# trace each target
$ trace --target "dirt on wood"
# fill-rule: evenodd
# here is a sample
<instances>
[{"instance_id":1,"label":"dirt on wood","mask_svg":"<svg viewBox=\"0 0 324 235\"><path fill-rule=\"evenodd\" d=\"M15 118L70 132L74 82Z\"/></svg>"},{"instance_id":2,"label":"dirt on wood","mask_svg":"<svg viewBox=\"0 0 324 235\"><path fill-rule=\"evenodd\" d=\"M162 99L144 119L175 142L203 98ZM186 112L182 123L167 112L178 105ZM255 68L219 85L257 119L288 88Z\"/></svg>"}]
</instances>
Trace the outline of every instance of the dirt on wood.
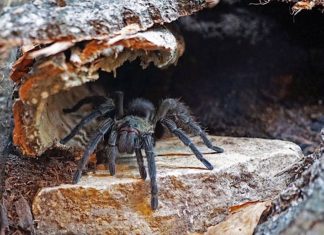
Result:
<instances>
[{"instance_id":1,"label":"dirt on wood","mask_svg":"<svg viewBox=\"0 0 324 235\"><path fill-rule=\"evenodd\" d=\"M76 169L76 164L73 157L62 153L54 153L54 152L38 159L33 159L10 155L7 161L5 173L6 174L5 187L5 191L3 197L3 201L6 208L7 208L10 228L10 232L17 231L28 233L32 233L35 225L31 213L30 206L35 195L41 188L46 187L59 185L63 183L71 183L73 174Z\"/></svg>"}]
</instances>

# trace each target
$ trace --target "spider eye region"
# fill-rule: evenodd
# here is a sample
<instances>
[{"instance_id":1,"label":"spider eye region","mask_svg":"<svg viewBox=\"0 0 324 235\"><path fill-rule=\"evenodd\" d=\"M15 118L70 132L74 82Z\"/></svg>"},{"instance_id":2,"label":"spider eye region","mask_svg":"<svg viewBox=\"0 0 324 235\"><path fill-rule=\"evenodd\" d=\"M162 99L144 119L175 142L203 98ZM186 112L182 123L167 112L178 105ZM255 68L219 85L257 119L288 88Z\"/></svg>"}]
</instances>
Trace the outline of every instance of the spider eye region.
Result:
<instances>
[{"instance_id":1,"label":"spider eye region","mask_svg":"<svg viewBox=\"0 0 324 235\"><path fill-rule=\"evenodd\" d=\"M128 115L130 116L126 116L122 119L118 121L119 123L117 124L119 132L120 131L136 132L139 135L145 134L149 134L153 133L154 127L153 129L153 125L145 119L137 116Z\"/></svg>"}]
</instances>

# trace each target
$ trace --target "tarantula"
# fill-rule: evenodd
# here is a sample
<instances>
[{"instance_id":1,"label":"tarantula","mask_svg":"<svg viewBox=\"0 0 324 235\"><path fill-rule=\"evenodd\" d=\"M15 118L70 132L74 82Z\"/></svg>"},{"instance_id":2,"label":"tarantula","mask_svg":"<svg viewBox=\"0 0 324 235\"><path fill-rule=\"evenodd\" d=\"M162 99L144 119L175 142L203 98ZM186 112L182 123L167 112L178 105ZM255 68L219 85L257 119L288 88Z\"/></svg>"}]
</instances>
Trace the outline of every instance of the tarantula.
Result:
<instances>
[{"instance_id":1,"label":"tarantula","mask_svg":"<svg viewBox=\"0 0 324 235\"><path fill-rule=\"evenodd\" d=\"M73 178L73 184L78 182L91 154L95 151L100 141L104 140L104 150L107 164L111 175L115 175L115 161L118 153L135 153L141 178L145 180L147 175L143 160L142 149L144 149L146 155L151 188L151 207L154 211L158 206L158 189L156 179L156 169L154 148L155 138L154 136L156 127L160 124L181 140L210 171L213 167L203 156L184 131L200 136L207 147L218 153L223 152L223 149L212 145L206 134L193 119L188 108L182 103L175 99L170 98L163 100L157 111L150 101L140 98L135 99L129 103L128 107L124 114L123 103L123 92L116 92L116 99L106 98L101 96L87 97L81 100L74 106L70 109L63 109L65 113L75 112L85 104L92 103L96 103L100 105L92 112L84 117L72 130L69 135L62 139L60 143L65 144L77 134L81 128L95 118L101 118L102 122L89 142L83 154Z\"/></svg>"}]
</instances>

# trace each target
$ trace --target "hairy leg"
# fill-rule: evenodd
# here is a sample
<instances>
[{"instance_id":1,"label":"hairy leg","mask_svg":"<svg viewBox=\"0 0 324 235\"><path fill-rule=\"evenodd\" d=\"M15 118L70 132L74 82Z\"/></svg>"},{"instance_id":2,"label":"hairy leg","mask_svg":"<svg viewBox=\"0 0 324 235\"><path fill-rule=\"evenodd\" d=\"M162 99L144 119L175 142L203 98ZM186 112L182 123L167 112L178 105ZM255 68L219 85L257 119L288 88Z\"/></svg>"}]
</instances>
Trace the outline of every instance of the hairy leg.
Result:
<instances>
[{"instance_id":1,"label":"hairy leg","mask_svg":"<svg viewBox=\"0 0 324 235\"><path fill-rule=\"evenodd\" d=\"M126 144L127 138L127 133L128 135L127 131L123 131L119 133L118 140L118 149L120 153L125 153L127 150L127 142Z\"/></svg>"},{"instance_id":2,"label":"hairy leg","mask_svg":"<svg viewBox=\"0 0 324 235\"><path fill-rule=\"evenodd\" d=\"M175 118L188 128L193 134L198 135L200 136L207 147L217 152L218 153L220 153L224 151L223 149L213 145L209 139L208 139L207 135L193 119L190 114L190 112L189 108L178 100L174 99L165 99L161 104L154 118L154 124L156 125L157 122L166 118L170 120L175 120Z\"/></svg>"},{"instance_id":3,"label":"hairy leg","mask_svg":"<svg viewBox=\"0 0 324 235\"><path fill-rule=\"evenodd\" d=\"M155 124L160 120L166 117L166 116L169 111L169 110L174 109L177 107L178 101L174 99L167 99L163 100L157 111L155 116L153 120L154 125Z\"/></svg>"},{"instance_id":4,"label":"hairy leg","mask_svg":"<svg viewBox=\"0 0 324 235\"><path fill-rule=\"evenodd\" d=\"M108 158L108 167L109 171L112 176L115 175L115 165L117 153L117 148L116 144L117 140L117 136L118 134L116 130L113 130L110 135L109 137L108 144L108 148L107 152Z\"/></svg>"},{"instance_id":5,"label":"hairy leg","mask_svg":"<svg viewBox=\"0 0 324 235\"><path fill-rule=\"evenodd\" d=\"M175 122L169 119L162 119L161 122L164 125L175 135L187 146L190 148L197 158L199 160L210 170L214 169L213 168L213 166L207 161L196 147L191 141L187 135L180 129L177 127Z\"/></svg>"},{"instance_id":6,"label":"hairy leg","mask_svg":"<svg viewBox=\"0 0 324 235\"><path fill-rule=\"evenodd\" d=\"M64 113L70 113L78 111L83 105L90 104L95 104L97 106L105 102L106 100L106 98L102 96L90 96L82 99L76 104L73 107L64 109L63 110Z\"/></svg>"},{"instance_id":7,"label":"hairy leg","mask_svg":"<svg viewBox=\"0 0 324 235\"><path fill-rule=\"evenodd\" d=\"M65 144L70 140L79 132L82 127L94 119L104 115L110 112L114 111L114 107L109 105L101 105L100 107L83 118L81 120L71 131L71 132L60 141L61 144Z\"/></svg>"},{"instance_id":8,"label":"hairy leg","mask_svg":"<svg viewBox=\"0 0 324 235\"><path fill-rule=\"evenodd\" d=\"M195 135L199 135L203 141L206 146L211 149L218 153L221 153L225 151L221 148L213 145L211 141L208 138L206 133L201 128L192 118L190 115L180 114L181 115L177 115L180 121L189 128L191 132Z\"/></svg>"},{"instance_id":9,"label":"hairy leg","mask_svg":"<svg viewBox=\"0 0 324 235\"><path fill-rule=\"evenodd\" d=\"M156 178L156 172L155 155L153 147L153 137L150 135L144 135L143 137L144 147L147 159L149 175L150 176L151 194L151 207L153 210L157 209L158 205L158 190Z\"/></svg>"},{"instance_id":10,"label":"hairy leg","mask_svg":"<svg viewBox=\"0 0 324 235\"><path fill-rule=\"evenodd\" d=\"M136 139L135 140L135 152L137 160L138 166L139 166L139 170L141 177L141 178L145 180L147 176L147 174L144 164L143 156L142 155L140 143L140 139L138 138Z\"/></svg>"},{"instance_id":11,"label":"hairy leg","mask_svg":"<svg viewBox=\"0 0 324 235\"><path fill-rule=\"evenodd\" d=\"M91 139L88 145L85 150L83 155L79 163L77 170L74 175L73 178L73 182L74 184L78 182L81 177L82 173L82 171L85 167L88 162L90 156L94 151L96 148L98 144L103 138L106 133L110 130L113 123L113 120L109 118L105 121L102 124L96 133Z\"/></svg>"},{"instance_id":12,"label":"hairy leg","mask_svg":"<svg viewBox=\"0 0 324 235\"><path fill-rule=\"evenodd\" d=\"M135 140L137 137L136 138L136 133L134 132L130 132L127 134L126 145L126 151L129 155L130 154L134 152L134 148Z\"/></svg>"}]
</instances>

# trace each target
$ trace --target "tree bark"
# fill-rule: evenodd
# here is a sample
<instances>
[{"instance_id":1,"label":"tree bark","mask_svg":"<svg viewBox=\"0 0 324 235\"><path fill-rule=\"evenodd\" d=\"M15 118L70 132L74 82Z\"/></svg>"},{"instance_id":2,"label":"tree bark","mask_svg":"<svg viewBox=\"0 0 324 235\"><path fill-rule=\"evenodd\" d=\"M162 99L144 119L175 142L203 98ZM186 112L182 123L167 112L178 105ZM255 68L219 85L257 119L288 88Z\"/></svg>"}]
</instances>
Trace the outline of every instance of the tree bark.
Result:
<instances>
[{"instance_id":1,"label":"tree bark","mask_svg":"<svg viewBox=\"0 0 324 235\"><path fill-rule=\"evenodd\" d=\"M13 128L12 123L13 123L11 106L12 108L12 102L13 82L8 78L11 66L14 61L16 57L16 50L12 49L8 54L7 58L2 57L0 60L0 107L1 111L0 120L0 127L1 131L0 140L0 235L4 234L8 227L8 220L6 214L6 209L3 204L2 196L5 189L4 187L5 175L5 168L10 146L11 146L11 133Z\"/></svg>"},{"instance_id":2,"label":"tree bark","mask_svg":"<svg viewBox=\"0 0 324 235\"><path fill-rule=\"evenodd\" d=\"M255 234L260 235L284 234L288 235L297 234L324 234L324 147L323 145L319 151L311 155L305 157L299 164L295 164L285 172L289 171L294 173L296 179L273 201L273 206L271 215L266 218L263 223L260 224L255 231Z\"/></svg>"},{"instance_id":3,"label":"tree bark","mask_svg":"<svg viewBox=\"0 0 324 235\"><path fill-rule=\"evenodd\" d=\"M151 27L155 24L163 24L172 22L182 16L189 15L211 5L214 1L196 0L140 0L136 1L122 0L114 0L108 2L104 0L87 0L83 1L73 0L66 0L64 4L60 1L45 0L20 5L7 8L0 14L0 43L3 47L7 46L36 43L46 43L58 40L73 40L77 41L106 38L117 34L141 31L145 30ZM130 28L124 29L127 25Z\"/></svg>"}]
</instances>

